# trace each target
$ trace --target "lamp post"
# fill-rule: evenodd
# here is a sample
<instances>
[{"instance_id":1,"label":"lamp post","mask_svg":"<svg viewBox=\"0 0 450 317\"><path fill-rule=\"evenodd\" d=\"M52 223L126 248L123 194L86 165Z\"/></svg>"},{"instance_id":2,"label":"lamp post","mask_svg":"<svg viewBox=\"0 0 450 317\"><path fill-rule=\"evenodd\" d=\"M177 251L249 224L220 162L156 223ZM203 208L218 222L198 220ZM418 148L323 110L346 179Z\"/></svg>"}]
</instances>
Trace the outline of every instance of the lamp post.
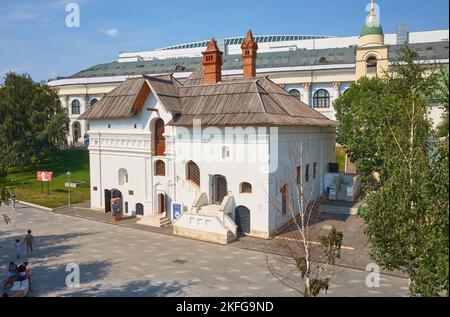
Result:
<instances>
[{"instance_id":1,"label":"lamp post","mask_svg":"<svg viewBox=\"0 0 450 317\"><path fill-rule=\"evenodd\" d=\"M69 170L66 174L68 177L68 186L69 190L68 193L68 197L69 207L71 204L71 173Z\"/></svg>"}]
</instances>

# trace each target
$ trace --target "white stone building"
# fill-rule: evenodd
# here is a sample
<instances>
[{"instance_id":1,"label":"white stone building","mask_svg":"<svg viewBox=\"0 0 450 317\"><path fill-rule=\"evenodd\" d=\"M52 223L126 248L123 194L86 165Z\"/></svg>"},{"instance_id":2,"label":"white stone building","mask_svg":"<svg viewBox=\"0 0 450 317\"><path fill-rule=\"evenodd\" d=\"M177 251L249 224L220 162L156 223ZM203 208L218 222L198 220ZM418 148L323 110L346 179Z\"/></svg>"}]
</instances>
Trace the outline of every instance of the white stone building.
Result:
<instances>
[{"instance_id":1,"label":"white stone building","mask_svg":"<svg viewBox=\"0 0 450 317\"><path fill-rule=\"evenodd\" d=\"M336 161L336 123L289 94L266 77L256 76L256 52L258 47L250 31L242 45L243 76L222 79L222 54L215 41L211 39L198 69L182 84L171 75L141 76L126 80L79 118L90 122L91 207L110 212L112 198L121 198L123 215L142 217L141 223L158 226L173 222L175 234L222 243L227 243L236 238L239 232L261 238L269 238L293 218L287 206L294 203L292 193L298 181L305 190L307 203L327 192L323 184L328 165Z\"/></svg>"}]
</instances>

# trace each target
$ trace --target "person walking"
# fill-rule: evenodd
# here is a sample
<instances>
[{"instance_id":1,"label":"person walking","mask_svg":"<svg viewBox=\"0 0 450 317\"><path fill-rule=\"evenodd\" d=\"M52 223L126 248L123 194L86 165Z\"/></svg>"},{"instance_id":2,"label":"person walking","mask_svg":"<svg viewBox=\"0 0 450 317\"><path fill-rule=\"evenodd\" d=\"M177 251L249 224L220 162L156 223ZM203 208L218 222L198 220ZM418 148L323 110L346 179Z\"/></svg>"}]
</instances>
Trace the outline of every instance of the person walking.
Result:
<instances>
[{"instance_id":1,"label":"person walking","mask_svg":"<svg viewBox=\"0 0 450 317\"><path fill-rule=\"evenodd\" d=\"M15 246L17 256L15 257L18 259L20 259L21 253L21 248L22 244L21 244L19 239L16 239Z\"/></svg>"},{"instance_id":2,"label":"person walking","mask_svg":"<svg viewBox=\"0 0 450 317\"><path fill-rule=\"evenodd\" d=\"M15 209L16 200L16 196L14 192L13 192L10 197L10 198L12 205L12 209Z\"/></svg>"},{"instance_id":3,"label":"person walking","mask_svg":"<svg viewBox=\"0 0 450 317\"><path fill-rule=\"evenodd\" d=\"M33 253L33 251L34 237L31 230L28 230L27 235L25 237L23 242L21 243L26 243L27 252L27 256L31 256L29 255Z\"/></svg>"}]
</instances>

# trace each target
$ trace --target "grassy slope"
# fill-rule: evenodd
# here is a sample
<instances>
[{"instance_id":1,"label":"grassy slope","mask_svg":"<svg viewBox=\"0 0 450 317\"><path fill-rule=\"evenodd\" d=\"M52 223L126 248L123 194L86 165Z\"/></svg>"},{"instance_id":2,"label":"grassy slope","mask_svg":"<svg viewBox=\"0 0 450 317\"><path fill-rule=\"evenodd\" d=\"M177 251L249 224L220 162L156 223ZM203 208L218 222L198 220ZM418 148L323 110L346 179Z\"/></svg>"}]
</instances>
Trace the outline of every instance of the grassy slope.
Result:
<instances>
[{"instance_id":1,"label":"grassy slope","mask_svg":"<svg viewBox=\"0 0 450 317\"><path fill-rule=\"evenodd\" d=\"M59 152L53 157L44 162L37 167L23 170L13 169L9 170L8 177L11 186L11 190L14 190L19 201L21 200L52 208L64 206L68 204L68 189L64 186L68 179L66 175L67 171L72 171L71 182L81 182L81 187L71 189L71 196L72 203L79 203L90 199L89 164L89 155L87 151L75 151L70 150ZM44 183L44 194L41 194L41 183L37 181L36 171L53 171L53 180L50 184L50 196L47 195L47 185Z\"/></svg>"}]
</instances>

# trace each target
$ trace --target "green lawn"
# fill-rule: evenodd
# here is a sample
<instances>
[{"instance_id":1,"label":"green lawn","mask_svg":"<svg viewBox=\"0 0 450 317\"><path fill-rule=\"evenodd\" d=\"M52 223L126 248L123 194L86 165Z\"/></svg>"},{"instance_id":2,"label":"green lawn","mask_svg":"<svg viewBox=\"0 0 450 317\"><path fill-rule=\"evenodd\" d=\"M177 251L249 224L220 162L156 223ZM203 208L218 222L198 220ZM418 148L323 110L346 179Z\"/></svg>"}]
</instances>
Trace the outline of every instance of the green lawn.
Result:
<instances>
[{"instance_id":1,"label":"green lawn","mask_svg":"<svg viewBox=\"0 0 450 317\"><path fill-rule=\"evenodd\" d=\"M35 168L31 168L22 170L16 169L10 169L8 172L8 177L10 189L16 193L17 199L51 208L54 208L68 205L68 189L64 186L68 180L67 171L71 171L71 182L81 182L80 188L71 188L71 199L72 203L79 203L90 199L89 155L88 151L78 150L67 150L58 153ZM36 171L53 171L53 180L50 184L50 195L47 195L47 185L44 183L44 194L41 193L41 183L37 181Z\"/></svg>"},{"instance_id":2,"label":"green lawn","mask_svg":"<svg viewBox=\"0 0 450 317\"><path fill-rule=\"evenodd\" d=\"M340 164L339 165L339 171L341 172L345 172L345 161L346 155L345 150L341 147L337 147L336 150L336 163Z\"/></svg>"}]
</instances>

